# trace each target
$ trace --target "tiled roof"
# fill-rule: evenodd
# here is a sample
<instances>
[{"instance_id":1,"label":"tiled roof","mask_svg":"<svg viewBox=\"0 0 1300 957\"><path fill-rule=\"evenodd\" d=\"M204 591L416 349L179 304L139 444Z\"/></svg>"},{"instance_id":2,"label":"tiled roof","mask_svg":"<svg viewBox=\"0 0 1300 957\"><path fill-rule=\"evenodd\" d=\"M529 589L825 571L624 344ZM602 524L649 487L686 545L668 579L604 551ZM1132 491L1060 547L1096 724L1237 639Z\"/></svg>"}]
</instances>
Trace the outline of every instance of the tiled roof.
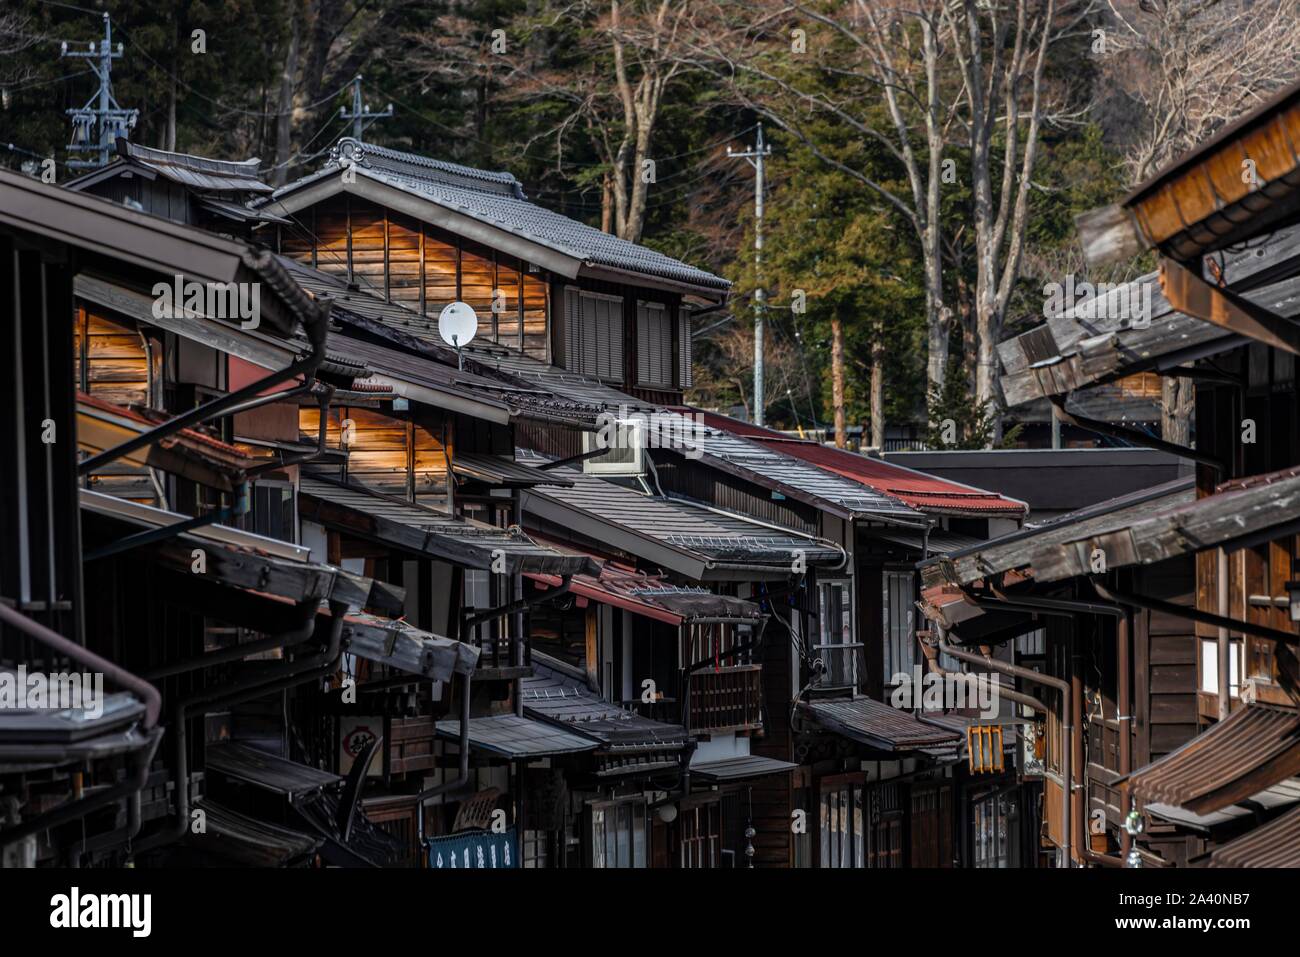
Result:
<instances>
[{"instance_id":1,"label":"tiled roof","mask_svg":"<svg viewBox=\"0 0 1300 957\"><path fill-rule=\"evenodd\" d=\"M479 170L344 138L336 145L328 166L274 192L273 200L325 176L337 174L340 162L353 164L359 174L587 263L673 280L724 292L730 287L727 280L640 245L619 238L528 201L521 186L510 173Z\"/></svg>"},{"instance_id":2,"label":"tiled roof","mask_svg":"<svg viewBox=\"0 0 1300 957\"><path fill-rule=\"evenodd\" d=\"M672 434L685 437L689 454L710 465L771 490L844 517L865 517L910 524L922 525L925 517L894 495L873 489L815 464L709 424L683 419L683 412L651 405L591 378L543 362L521 354L489 347L466 350L476 367L497 369L565 397L619 414L658 416L651 424L659 423ZM681 430L672 426L680 422Z\"/></svg>"},{"instance_id":3,"label":"tiled roof","mask_svg":"<svg viewBox=\"0 0 1300 957\"><path fill-rule=\"evenodd\" d=\"M307 519L332 527L343 522L346 531L412 551L421 552L477 569L492 569L497 557L503 558L509 571L529 571L560 574L597 573L599 567L587 557L567 555L535 542L517 528L505 529L442 512L355 485L345 485L317 475L304 475L300 481L300 514Z\"/></svg>"},{"instance_id":4,"label":"tiled roof","mask_svg":"<svg viewBox=\"0 0 1300 957\"><path fill-rule=\"evenodd\" d=\"M686 734L684 728L650 719L611 703L589 688L583 680L556 661L534 650L533 655L533 676L522 679L521 690L525 713L530 716L579 731L602 742L605 748L618 751L633 748L679 749L685 744Z\"/></svg>"},{"instance_id":5,"label":"tiled roof","mask_svg":"<svg viewBox=\"0 0 1300 957\"><path fill-rule=\"evenodd\" d=\"M119 153L147 167L165 178L200 191L229 192L270 193L274 188L258 179L260 160L256 158L240 161L219 160L195 155L161 150L119 140Z\"/></svg>"},{"instance_id":6,"label":"tiled roof","mask_svg":"<svg viewBox=\"0 0 1300 957\"><path fill-rule=\"evenodd\" d=\"M682 499L651 496L565 467L555 472L574 481L572 488L538 488L525 491L525 508L546 520L557 521L561 512L567 520L580 516L603 528L611 545L619 532L642 544L653 544L706 565L739 563L782 569L789 568L798 554L809 564L842 561L841 551L828 541L802 537L793 532L775 529L733 514ZM546 461L542 458L520 450L519 459L530 465Z\"/></svg>"},{"instance_id":7,"label":"tiled roof","mask_svg":"<svg viewBox=\"0 0 1300 957\"><path fill-rule=\"evenodd\" d=\"M989 516L1022 517L1028 509L1025 503L990 492L939 478L862 455L785 435L779 432L710 412L683 408L685 413L702 415L704 423L711 428L739 436L850 479L876 491L900 499L910 507L926 512Z\"/></svg>"}]
</instances>

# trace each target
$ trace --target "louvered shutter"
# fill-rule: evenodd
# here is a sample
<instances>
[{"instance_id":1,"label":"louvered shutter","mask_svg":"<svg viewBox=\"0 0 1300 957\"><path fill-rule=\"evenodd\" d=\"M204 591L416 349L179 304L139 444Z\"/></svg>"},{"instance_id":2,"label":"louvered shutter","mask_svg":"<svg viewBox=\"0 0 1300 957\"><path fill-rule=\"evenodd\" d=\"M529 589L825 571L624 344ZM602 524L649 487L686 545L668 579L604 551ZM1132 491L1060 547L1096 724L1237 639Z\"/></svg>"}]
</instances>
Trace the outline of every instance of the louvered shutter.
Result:
<instances>
[{"instance_id":1,"label":"louvered shutter","mask_svg":"<svg viewBox=\"0 0 1300 957\"><path fill-rule=\"evenodd\" d=\"M623 378L623 332L622 311L623 305L621 300L599 299L600 335L599 374L601 378L621 382Z\"/></svg>"},{"instance_id":2,"label":"louvered shutter","mask_svg":"<svg viewBox=\"0 0 1300 957\"><path fill-rule=\"evenodd\" d=\"M637 308L638 364L638 383L667 387L672 386L672 327L666 309L661 304L638 302Z\"/></svg>"},{"instance_id":3,"label":"louvered shutter","mask_svg":"<svg viewBox=\"0 0 1300 957\"><path fill-rule=\"evenodd\" d=\"M684 307L679 307L678 312L679 338L679 383L682 389L693 387L693 357L691 331L690 311Z\"/></svg>"},{"instance_id":4,"label":"louvered shutter","mask_svg":"<svg viewBox=\"0 0 1300 957\"><path fill-rule=\"evenodd\" d=\"M672 369L672 327L667 307L661 306L652 310L655 320L658 343L657 354L658 362L654 372L656 383L665 387L671 388L673 382Z\"/></svg>"},{"instance_id":5,"label":"louvered shutter","mask_svg":"<svg viewBox=\"0 0 1300 957\"><path fill-rule=\"evenodd\" d=\"M651 362L649 321L650 322L649 310L644 302L637 302L637 383L648 383L651 378L650 366Z\"/></svg>"},{"instance_id":6,"label":"louvered shutter","mask_svg":"<svg viewBox=\"0 0 1300 957\"><path fill-rule=\"evenodd\" d=\"M564 294L563 356L565 368L577 372L581 371L581 297L577 288L565 287Z\"/></svg>"}]
</instances>

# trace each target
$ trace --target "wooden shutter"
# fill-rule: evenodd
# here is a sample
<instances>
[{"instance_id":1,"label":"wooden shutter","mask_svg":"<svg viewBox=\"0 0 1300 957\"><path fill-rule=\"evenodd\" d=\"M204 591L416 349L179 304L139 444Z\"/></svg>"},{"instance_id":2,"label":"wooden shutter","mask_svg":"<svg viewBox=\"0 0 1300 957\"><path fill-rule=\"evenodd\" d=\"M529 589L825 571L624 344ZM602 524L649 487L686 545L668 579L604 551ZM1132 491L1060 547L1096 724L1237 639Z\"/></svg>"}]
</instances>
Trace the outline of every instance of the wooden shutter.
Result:
<instances>
[{"instance_id":1,"label":"wooden shutter","mask_svg":"<svg viewBox=\"0 0 1300 957\"><path fill-rule=\"evenodd\" d=\"M638 301L636 310L637 320L637 383L646 383L650 381L650 368L651 352L649 329L649 311L645 303Z\"/></svg>"},{"instance_id":2,"label":"wooden shutter","mask_svg":"<svg viewBox=\"0 0 1300 957\"><path fill-rule=\"evenodd\" d=\"M658 303L637 302L638 382L649 385L671 387L673 383L672 368L672 325L666 308Z\"/></svg>"},{"instance_id":3,"label":"wooden shutter","mask_svg":"<svg viewBox=\"0 0 1300 957\"><path fill-rule=\"evenodd\" d=\"M678 381L681 388L685 389L693 386L693 347L691 335L691 318L690 311L684 307L679 307L678 312L679 342L679 374Z\"/></svg>"},{"instance_id":4,"label":"wooden shutter","mask_svg":"<svg viewBox=\"0 0 1300 957\"><path fill-rule=\"evenodd\" d=\"M564 367L575 372L581 372L581 297L578 289L567 286L564 290L563 360Z\"/></svg>"},{"instance_id":5,"label":"wooden shutter","mask_svg":"<svg viewBox=\"0 0 1300 957\"><path fill-rule=\"evenodd\" d=\"M605 313L606 305L603 300L584 297L583 303L584 321L584 371L601 377L607 364L607 346L605 340Z\"/></svg>"}]
</instances>

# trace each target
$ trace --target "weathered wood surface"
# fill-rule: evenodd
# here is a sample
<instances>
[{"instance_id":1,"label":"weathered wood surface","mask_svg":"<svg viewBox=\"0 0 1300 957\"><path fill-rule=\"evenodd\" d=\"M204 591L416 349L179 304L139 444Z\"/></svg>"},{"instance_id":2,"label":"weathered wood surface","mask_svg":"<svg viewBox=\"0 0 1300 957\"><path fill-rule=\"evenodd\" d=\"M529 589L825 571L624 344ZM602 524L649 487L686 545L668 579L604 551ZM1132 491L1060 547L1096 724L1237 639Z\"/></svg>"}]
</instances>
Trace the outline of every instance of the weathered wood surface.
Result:
<instances>
[{"instance_id":1,"label":"weathered wood surface","mask_svg":"<svg viewBox=\"0 0 1300 957\"><path fill-rule=\"evenodd\" d=\"M1057 395L1133 373L1154 369L1160 371L1232 347L1244 340L1217 325L1175 312L1160 289L1156 272L1130 282L1130 289L1150 286L1150 325L1137 325L1110 307L1102 318L1079 317L1086 303L1078 303L1029 331L1000 343L997 350L1005 372L1001 380L1008 404L1014 406L1046 396ZM1300 226L1279 231L1266 244L1219 254L1206 270L1206 280L1217 284L1220 276L1229 290L1239 293L1249 302L1288 319L1300 314Z\"/></svg>"}]
</instances>

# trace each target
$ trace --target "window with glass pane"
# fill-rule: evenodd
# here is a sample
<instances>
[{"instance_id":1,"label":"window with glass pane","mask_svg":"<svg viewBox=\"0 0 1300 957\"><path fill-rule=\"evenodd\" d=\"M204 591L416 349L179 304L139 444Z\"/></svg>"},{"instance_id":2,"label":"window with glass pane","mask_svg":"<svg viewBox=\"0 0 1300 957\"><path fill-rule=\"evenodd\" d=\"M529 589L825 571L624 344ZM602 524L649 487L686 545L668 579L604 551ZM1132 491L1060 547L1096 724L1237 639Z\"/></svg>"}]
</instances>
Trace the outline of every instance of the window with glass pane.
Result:
<instances>
[{"instance_id":1,"label":"window with glass pane","mask_svg":"<svg viewBox=\"0 0 1300 957\"><path fill-rule=\"evenodd\" d=\"M547 868L548 850L548 836L547 831L527 829L523 831L522 846L522 867L527 868Z\"/></svg>"},{"instance_id":2,"label":"window with glass pane","mask_svg":"<svg viewBox=\"0 0 1300 957\"><path fill-rule=\"evenodd\" d=\"M593 868L643 868L647 866L646 855L647 845L645 831L646 803L642 800L592 805L591 813L592 829L591 833Z\"/></svg>"},{"instance_id":3,"label":"window with glass pane","mask_svg":"<svg viewBox=\"0 0 1300 957\"><path fill-rule=\"evenodd\" d=\"M910 673L915 661L914 616L914 573L910 571L887 571L882 575L884 631L884 675L886 684L893 684L892 676L899 673Z\"/></svg>"},{"instance_id":4,"label":"window with glass pane","mask_svg":"<svg viewBox=\"0 0 1300 957\"><path fill-rule=\"evenodd\" d=\"M825 666L823 684L830 686L856 687L857 681L857 644L853 643L852 622L852 588L850 579L822 582L819 588L819 607L820 639L816 649Z\"/></svg>"}]
</instances>

